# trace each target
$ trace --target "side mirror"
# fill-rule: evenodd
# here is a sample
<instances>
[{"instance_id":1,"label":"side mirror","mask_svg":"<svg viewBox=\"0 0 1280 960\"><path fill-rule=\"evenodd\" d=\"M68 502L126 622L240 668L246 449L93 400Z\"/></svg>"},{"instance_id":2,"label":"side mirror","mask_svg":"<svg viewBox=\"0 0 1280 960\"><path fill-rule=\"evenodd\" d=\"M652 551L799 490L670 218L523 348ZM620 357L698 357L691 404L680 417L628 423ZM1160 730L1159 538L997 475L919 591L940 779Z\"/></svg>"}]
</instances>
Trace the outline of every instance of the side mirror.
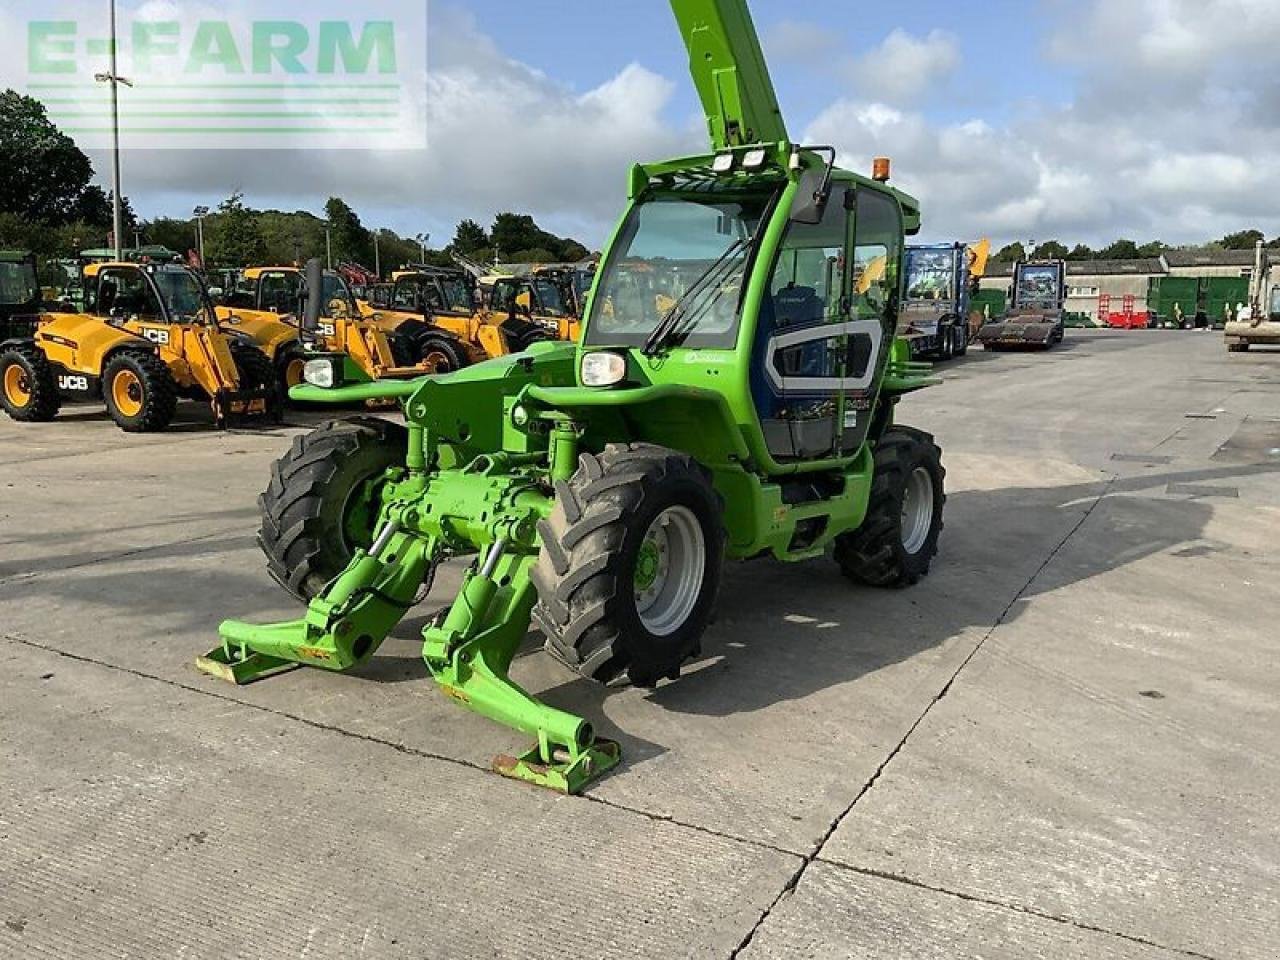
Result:
<instances>
[{"instance_id":1,"label":"side mirror","mask_svg":"<svg viewBox=\"0 0 1280 960\"><path fill-rule=\"evenodd\" d=\"M807 225L821 225L831 193L830 172L828 168L810 168L803 173L800 179L790 217L792 222Z\"/></svg>"}]
</instances>

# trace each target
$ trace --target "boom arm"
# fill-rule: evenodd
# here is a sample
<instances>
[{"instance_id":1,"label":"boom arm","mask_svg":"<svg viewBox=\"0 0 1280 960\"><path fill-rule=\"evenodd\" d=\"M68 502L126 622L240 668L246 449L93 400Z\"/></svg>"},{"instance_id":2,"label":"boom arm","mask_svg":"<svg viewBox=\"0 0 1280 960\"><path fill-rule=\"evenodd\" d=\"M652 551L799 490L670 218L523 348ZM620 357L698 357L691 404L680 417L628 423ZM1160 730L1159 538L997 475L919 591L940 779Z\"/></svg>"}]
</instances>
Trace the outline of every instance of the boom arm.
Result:
<instances>
[{"instance_id":1,"label":"boom arm","mask_svg":"<svg viewBox=\"0 0 1280 960\"><path fill-rule=\"evenodd\" d=\"M689 54L691 74L706 115L712 145L715 151L748 144L788 141L787 130L746 0L670 0Z\"/></svg>"}]
</instances>

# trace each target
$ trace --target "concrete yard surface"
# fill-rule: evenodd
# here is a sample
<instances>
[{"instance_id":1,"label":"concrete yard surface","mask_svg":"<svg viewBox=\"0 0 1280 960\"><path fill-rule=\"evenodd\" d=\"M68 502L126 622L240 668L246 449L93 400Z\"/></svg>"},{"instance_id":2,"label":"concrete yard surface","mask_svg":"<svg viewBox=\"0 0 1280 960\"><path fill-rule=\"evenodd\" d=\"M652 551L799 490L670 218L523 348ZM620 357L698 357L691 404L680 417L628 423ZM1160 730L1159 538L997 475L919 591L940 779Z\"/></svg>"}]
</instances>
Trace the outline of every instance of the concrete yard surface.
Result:
<instances>
[{"instance_id":1,"label":"concrete yard surface","mask_svg":"<svg viewBox=\"0 0 1280 960\"><path fill-rule=\"evenodd\" d=\"M948 472L946 527L932 574L914 589L886 592L850 585L831 562L730 564L702 657L656 690L596 687L557 665L531 635L512 672L534 694L585 717L624 746L624 764L578 799L556 795L488 773L491 756L524 748L520 736L457 707L435 688L420 657L421 626L456 590L462 567L453 563L371 663L347 676L300 670L240 689L197 673L193 659L214 645L219 620L292 618L298 608L268 577L253 537L269 464L320 414L308 410L280 429L215 433L195 411L170 434L128 437L92 408L71 408L54 424L0 423L0 958L570 957L843 958L1275 958L1280 946L1280 351L1227 355L1220 336L1185 331L1075 331L1052 353L975 353L939 369L943 384L904 400L898 419L936 434Z\"/></svg>"}]
</instances>

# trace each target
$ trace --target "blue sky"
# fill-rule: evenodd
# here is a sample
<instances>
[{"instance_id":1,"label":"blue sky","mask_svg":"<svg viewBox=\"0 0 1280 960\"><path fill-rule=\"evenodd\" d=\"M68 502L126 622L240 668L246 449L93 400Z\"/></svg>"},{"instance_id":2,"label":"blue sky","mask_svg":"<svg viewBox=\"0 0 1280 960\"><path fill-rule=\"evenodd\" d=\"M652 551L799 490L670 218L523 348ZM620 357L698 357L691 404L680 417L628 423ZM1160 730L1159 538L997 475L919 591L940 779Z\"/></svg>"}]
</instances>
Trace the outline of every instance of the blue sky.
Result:
<instances>
[{"instance_id":1,"label":"blue sky","mask_svg":"<svg viewBox=\"0 0 1280 960\"><path fill-rule=\"evenodd\" d=\"M752 7L758 30L767 43L780 24L807 20L829 28L833 48L819 52L819 59L829 59L833 52L850 56L866 55L896 29L921 37L939 29L955 37L964 63L945 89L937 90L924 109L930 117L944 121L977 116L999 123L1029 97L1058 104L1070 99L1072 77L1064 65L1050 61L1046 49L1048 31L1063 13L1063 4L1036 0L994 0L964 3L923 0L907 3L852 3L847 0L812 0L802 5L769 0L755 0ZM668 118L677 123L679 110L697 109L694 91L687 78L684 52L666 0L633 0L623 3L564 0L517 3L510 0L472 0L463 5L508 54L583 91L609 80L621 65L634 60L678 82L678 92ZM820 70L780 61L772 71L788 123L797 129L809 123L839 90L837 82Z\"/></svg>"}]
</instances>

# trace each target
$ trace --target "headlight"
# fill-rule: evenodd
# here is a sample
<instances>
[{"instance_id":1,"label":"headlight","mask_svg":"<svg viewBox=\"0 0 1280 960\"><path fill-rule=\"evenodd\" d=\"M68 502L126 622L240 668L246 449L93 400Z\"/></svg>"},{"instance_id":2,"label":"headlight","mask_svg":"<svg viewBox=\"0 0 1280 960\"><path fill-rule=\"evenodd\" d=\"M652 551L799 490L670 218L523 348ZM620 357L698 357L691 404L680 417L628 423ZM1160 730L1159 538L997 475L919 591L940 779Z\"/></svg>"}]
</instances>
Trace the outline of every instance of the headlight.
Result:
<instances>
[{"instance_id":1,"label":"headlight","mask_svg":"<svg viewBox=\"0 0 1280 960\"><path fill-rule=\"evenodd\" d=\"M602 387L614 385L622 381L626 375L626 361L624 356L610 352L594 352L583 355L581 371L583 385L591 387Z\"/></svg>"},{"instance_id":2,"label":"headlight","mask_svg":"<svg viewBox=\"0 0 1280 960\"><path fill-rule=\"evenodd\" d=\"M335 387L341 382L341 372L338 366L341 360L337 358L319 358L308 361L305 365L303 375L305 382L313 386L327 389Z\"/></svg>"}]
</instances>

